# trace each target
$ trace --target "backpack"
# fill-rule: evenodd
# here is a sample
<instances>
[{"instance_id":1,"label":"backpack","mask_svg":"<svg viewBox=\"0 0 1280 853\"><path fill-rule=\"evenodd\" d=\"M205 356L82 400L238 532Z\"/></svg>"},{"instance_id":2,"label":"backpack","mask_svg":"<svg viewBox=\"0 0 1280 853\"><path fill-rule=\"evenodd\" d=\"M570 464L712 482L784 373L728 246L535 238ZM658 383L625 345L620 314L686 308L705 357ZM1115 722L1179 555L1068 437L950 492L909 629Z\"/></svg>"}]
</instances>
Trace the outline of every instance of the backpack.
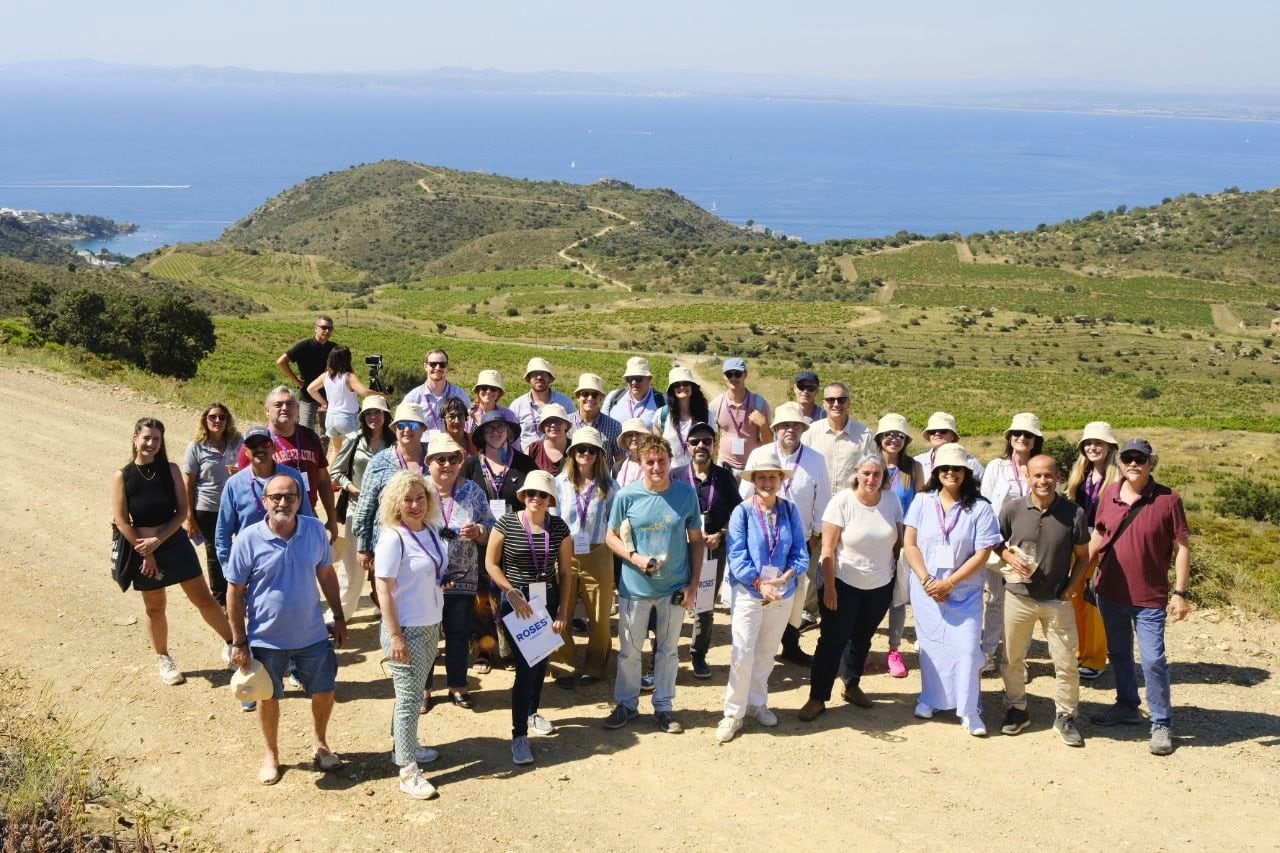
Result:
<instances>
[{"instance_id":1,"label":"backpack","mask_svg":"<svg viewBox=\"0 0 1280 853\"><path fill-rule=\"evenodd\" d=\"M611 391L606 396L601 409L602 413L608 415L613 407L622 396L628 392L627 388L624 386ZM666 398L664 393L653 389L656 408L660 408L666 406Z\"/></svg>"}]
</instances>

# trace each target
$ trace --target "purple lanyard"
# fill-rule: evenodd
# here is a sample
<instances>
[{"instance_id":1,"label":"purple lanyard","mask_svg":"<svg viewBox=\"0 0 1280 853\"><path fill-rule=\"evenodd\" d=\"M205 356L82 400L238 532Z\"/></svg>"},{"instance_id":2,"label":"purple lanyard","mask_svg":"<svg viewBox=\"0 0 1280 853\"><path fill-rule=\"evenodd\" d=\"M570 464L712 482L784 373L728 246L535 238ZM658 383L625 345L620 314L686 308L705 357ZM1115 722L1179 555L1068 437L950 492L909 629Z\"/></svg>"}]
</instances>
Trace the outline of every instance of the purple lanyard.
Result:
<instances>
[{"instance_id":1,"label":"purple lanyard","mask_svg":"<svg viewBox=\"0 0 1280 853\"><path fill-rule=\"evenodd\" d=\"M940 528L945 541L950 544L949 539L950 533L954 531L960 519L960 511L956 512L950 527L947 526L945 516L941 506L941 501L938 497L935 501L935 508L938 516Z\"/></svg>"},{"instance_id":2,"label":"purple lanyard","mask_svg":"<svg viewBox=\"0 0 1280 853\"><path fill-rule=\"evenodd\" d=\"M626 485L639 479L642 471L639 465L628 459L624 462L622 467L619 472L621 480L621 485ZM629 477L627 475L633 468L635 472L635 476Z\"/></svg>"},{"instance_id":3,"label":"purple lanyard","mask_svg":"<svg viewBox=\"0 0 1280 853\"><path fill-rule=\"evenodd\" d=\"M443 552L439 538L433 529L426 528L434 547L434 551L429 551L417 534L402 521L400 526L410 534L424 555L430 557L435 563L437 585L442 581L444 565Z\"/></svg>"},{"instance_id":4,"label":"purple lanyard","mask_svg":"<svg viewBox=\"0 0 1280 853\"><path fill-rule=\"evenodd\" d=\"M423 406L427 424L434 425L438 428L439 420L439 403L430 390L424 385L424 391L421 398L423 402ZM446 393L449 388L446 384Z\"/></svg>"},{"instance_id":5,"label":"purple lanyard","mask_svg":"<svg viewBox=\"0 0 1280 853\"><path fill-rule=\"evenodd\" d=\"M579 532L586 532L587 528L587 519L589 510L594 497L596 482L593 480L589 482L585 491L586 497L585 502L582 498L583 492L578 492L575 487L575 503L577 508Z\"/></svg>"},{"instance_id":6,"label":"purple lanyard","mask_svg":"<svg viewBox=\"0 0 1280 853\"><path fill-rule=\"evenodd\" d=\"M710 486L706 509L702 512L709 512L710 508L714 505L715 495L715 485L708 472L708 482ZM685 470L690 484L694 489L696 494L698 494L698 484L695 480L693 472L693 467L691 463Z\"/></svg>"},{"instance_id":7,"label":"purple lanyard","mask_svg":"<svg viewBox=\"0 0 1280 853\"><path fill-rule=\"evenodd\" d=\"M727 412L730 422L734 429L734 434L738 436L744 436L744 430L752 410L752 394L748 391L746 399L743 405L743 413L740 421L734 415L733 407L730 401L726 398L722 407L728 411Z\"/></svg>"},{"instance_id":8,"label":"purple lanyard","mask_svg":"<svg viewBox=\"0 0 1280 853\"><path fill-rule=\"evenodd\" d=\"M530 396L530 421L533 431L537 434L539 425L539 417L540 407L534 400L532 396Z\"/></svg>"},{"instance_id":9,"label":"purple lanyard","mask_svg":"<svg viewBox=\"0 0 1280 853\"><path fill-rule=\"evenodd\" d=\"M505 447L501 452L503 459L503 469L500 475L495 476L492 470L488 457L482 451L481 458L483 471L492 491L493 497L496 499L501 497L500 493L510 469L509 463L505 459L507 451Z\"/></svg>"},{"instance_id":10,"label":"purple lanyard","mask_svg":"<svg viewBox=\"0 0 1280 853\"><path fill-rule=\"evenodd\" d=\"M301 468L301 441L296 438L293 447L282 443L283 439L272 430L270 432L273 445L280 456L275 456L275 461L285 464L292 461L295 467Z\"/></svg>"},{"instance_id":11,"label":"purple lanyard","mask_svg":"<svg viewBox=\"0 0 1280 853\"><path fill-rule=\"evenodd\" d=\"M548 571L551 561L551 554L549 533L544 527L543 538L542 560L540 565L534 543L534 538L525 511L520 511L518 515L527 540L530 552L530 558L534 573L537 577L544 578L548 577Z\"/></svg>"},{"instance_id":12,"label":"purple lanyard","mask_svg":"<svg viewBox=\"0 0 1280 853\"><path fill-rule=\"evenodd\" d=\"M265 507L260 494L257 478L250 471L251 492L258 511L261 515L265 516L266 512Z\"/></svg>"},{"instance_id":13,"label":"purple lanyard","mask_svg":"<svg viewBox=\"0 0 1280 853\"><path fill-rule=\"evenodd\" d=\"M409 460L403 455L398 447L395 450L396 459L397 457L398 467L402 470L411 470L409 467ZM425 469L425 461L418 463L420 470Z\"/></svg>"},{"instance_id":14,"label":"purple lanyard","mask_svg":"<svg viewBox=\"0 0 1280 853\"><path fill-rule=\"evenodd\" d=\"M1096 482L1091 486L1096 472L1091 469L1084 482L1085 502L1085 508L1096 506L1098 498L1102 485L1104 477L1098 474Z\"/></svg>"},{"instance_id":15,"label":"purple lanyard","mask_svg":"<svg viewBox=\"0 0 1280 853\"><path fill-rule=\"evenodd\" d=\"M628 397L628 405L631 418L636 418L640 412L643 412L647 407L646 405L649 401L654 393L651 387L645 397L637 403Z\"/></svg>"},{"instance_id":16,"label":"purple lanyard","mask_svg":"<svg viewBox=\"0 0 1280 853\"><path fill-rule=\"evenodd\" d=\"M757 498L753 498L752 504L765 539L767 565L776 565L774 555L779 544L780 536L781 514L779 510L779 505L775 504L774 520L771 527L766 521L764 513Z\"/></svg>"},{"instance_id":17,"label":"purple lanyard","mask_svg":"<svg viewBox=\"0 0 1280 853\"><path fill-rule=\"evenodd\" d=\"M447 496L447 502L445 494L440 495L443 519L446 527L451 527L451 521L453 513L456 508L456 501L454 497L456 491L457 483L456 478Z\"/></svg>"},{"instance_id":18,"label":"purple lanyard","mask_svg":"<svg viewBox=\"0 0 1280 853\"><path fill-rule=\"evenodd\" d=\"M1017 460L1012 457L1008 460L1010 465L1015 486L1016 486L1019 497L1024 496L1023 485L1018 470L1018 465Z\"/></svg>"},{"instance_id":19,"label":"purple lanyard","mask_svg":"<svg viewBox=\"0 0 1280 853\"><path fill-rule=\"evenodd\" d=\"M785 498L790 499L793 484L795 479L794 472L800 468L800 464L805 450L805 445L800 445L792 468L793 476L783 481L783 490ZM783 456L776 441L774 447L781 461Z\"/></svg>"}]
</instances>

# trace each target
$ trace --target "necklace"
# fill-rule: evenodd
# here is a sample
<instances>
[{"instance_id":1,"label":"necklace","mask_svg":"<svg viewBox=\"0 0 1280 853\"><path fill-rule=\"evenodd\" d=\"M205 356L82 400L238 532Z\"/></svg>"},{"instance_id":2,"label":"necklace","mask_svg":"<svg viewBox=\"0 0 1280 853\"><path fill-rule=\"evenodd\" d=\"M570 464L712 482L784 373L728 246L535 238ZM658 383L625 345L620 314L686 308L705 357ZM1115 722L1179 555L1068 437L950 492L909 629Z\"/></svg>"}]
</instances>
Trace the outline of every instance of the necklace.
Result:
<instances>
[{"instance_id":1,"label":"necklace","mask_svg":"<svg viewBox=\"0 0 1280 853\"><path fill-rule=\"evenodd\" d=\"M154 480L158 472L153 470L150 476L148 476L143 468L135 460L134 464L145 481L150 481ZM154 465L154 462L148 464Z\"/></svg>"}]
</instances>

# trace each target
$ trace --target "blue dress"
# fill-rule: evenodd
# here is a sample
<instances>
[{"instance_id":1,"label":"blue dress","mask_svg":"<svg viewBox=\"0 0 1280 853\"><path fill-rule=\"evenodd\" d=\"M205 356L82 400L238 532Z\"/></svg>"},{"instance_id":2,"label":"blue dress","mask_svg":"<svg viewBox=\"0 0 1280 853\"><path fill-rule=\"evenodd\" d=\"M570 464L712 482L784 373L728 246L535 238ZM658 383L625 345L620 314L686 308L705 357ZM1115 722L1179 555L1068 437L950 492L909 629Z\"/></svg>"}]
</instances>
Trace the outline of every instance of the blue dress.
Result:
<instances>
[{"instance_id":1,"label":"blue dress","mask_svg":"<svg viewBox=\"0 0 1280 853\"><path fill-rule=\"evenodd\" d=\"M982 624L985 571L981 569L960 582L945 602L940 603L929 597L912 573L910 594L919 643L922 686L919 702L933 709L955 709L958 716L976 719L979 713L979 678L984 657L980 645ZM980 549L992 547L1002 541L996 514L988 502L980 499L967 512L957 503L943 519L937 492L916 495L908 511L904 524L917 530L917 541L930 576L943 580Z\"/></svg>"}]
</instances>

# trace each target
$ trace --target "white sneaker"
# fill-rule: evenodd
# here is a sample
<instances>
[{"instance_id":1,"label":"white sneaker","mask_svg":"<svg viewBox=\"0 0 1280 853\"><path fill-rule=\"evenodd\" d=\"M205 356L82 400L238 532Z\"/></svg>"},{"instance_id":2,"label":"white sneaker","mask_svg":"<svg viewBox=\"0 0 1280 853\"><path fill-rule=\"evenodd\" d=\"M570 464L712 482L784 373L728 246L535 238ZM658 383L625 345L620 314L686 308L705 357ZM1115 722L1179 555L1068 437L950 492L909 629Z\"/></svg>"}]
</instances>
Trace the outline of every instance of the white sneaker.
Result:
<instances>
[{"instance_id":1,"label":"white sneaker","mask_svg":"<svg viewBox=\"0 0 1280 853\"><path fill-rule=\"evenodd\" d=\"M157 656L156 665L157 670L163 683L172 686L183 684L186 681L184 675L179 671L171 657L166 654Z\"/></svg>"},{"instance_id":2,"label":"white sneaker","mask_svg":"<svg viewBox=\"0 0 1280 853\"><path fill-rule=\"evenodd\" d=\"M417 764L425 764L434 762L438 760L440 756L438 750L423 746L417 746L415 754L415 759ZM390 755L391 763L400 766L396 760L395 751L393 748Z\"/></svg>"},{"instance_id":3,"label":"white sneaker","mask_svg":"<svg viewBox=\"0 0 1280 853\"><path fill-rule=\"evenodd\" d=\"M432 799L438 796L438 790L423 776L416 763L402 767L399 776L399 787L401 791L416 799Z\"/></svg>"},{"instance_id":4,"label":"white sneaker","mask_svg":"<svg viewBox=\"0 0 1280 853\"><path fill-rule=\"evenodd\" d=\"M229 669L235 668L232 663L232 646L229 644L224 644L221 654L221 659L224 665Z\"/></svg>"},{"instance_id":5,"label":"white sneaker","mask_svg":"<svg viewBox=\"0 0 1280 853\"><path fill-rule=\"evenodd\" d=\"M920 701L917 705L914 711L914 716L921 719L930 719L933 717L934 709L930 706Z\"/></svg>"},{"instance_id":6,"label":"white sneaker","mask_svg":"<svg viewBox=\"0 0 1280 853\"><path fill-rule=\"evenodd\" d=\"M288 673L284 679L286 687L293 690L304 691L305 689L302 683L298 679L294 673Z\"/></svg>"},{"instance_id":7,"label":"white sneaker","mask_svg":"<svg viewBox=\"0 0 1280 853\"><path fill-rule=\"evenodd\" d=\"M764 705L761 706L748 706L748 714L752 716L761 724L767 727L773 727L778 725L778 719L775 713Z\"/></svg>"},{"instance_id":8,"label":"white sneaker","mask_svg":"<svg viewBox=\"0 0 1280 853\"><path fill-rule=\"evenodd\" d=\"M715 735L716 742L723 744L731 741L734 737L741 729L743 725L743 721L726 715L721 721L717 727Z\"/></svg>"},{"instance_id":9,"label":"white sneaker","mask_svg":"<svg viewBox=\"0 0 1280 853\"><path fill-rule=\"evenodd\" d=\"M969 734L975 737L986 737L988 733L984 723L980 716L976 716L972 718L962 717L961 722L967 729Z\"/></svg>"},{"instance_id":10,"label":"white sneaker","mask_svg":"<svg viewBox=\"0 0 1280 853\"><path fill-rule=\"evenodd\" d=\"M528 717L527 723L529 731L534 734L541 735L549 735L555 732L555 728L553 724L540 714L533 714Z\"/></svg>"}]
</instances>

